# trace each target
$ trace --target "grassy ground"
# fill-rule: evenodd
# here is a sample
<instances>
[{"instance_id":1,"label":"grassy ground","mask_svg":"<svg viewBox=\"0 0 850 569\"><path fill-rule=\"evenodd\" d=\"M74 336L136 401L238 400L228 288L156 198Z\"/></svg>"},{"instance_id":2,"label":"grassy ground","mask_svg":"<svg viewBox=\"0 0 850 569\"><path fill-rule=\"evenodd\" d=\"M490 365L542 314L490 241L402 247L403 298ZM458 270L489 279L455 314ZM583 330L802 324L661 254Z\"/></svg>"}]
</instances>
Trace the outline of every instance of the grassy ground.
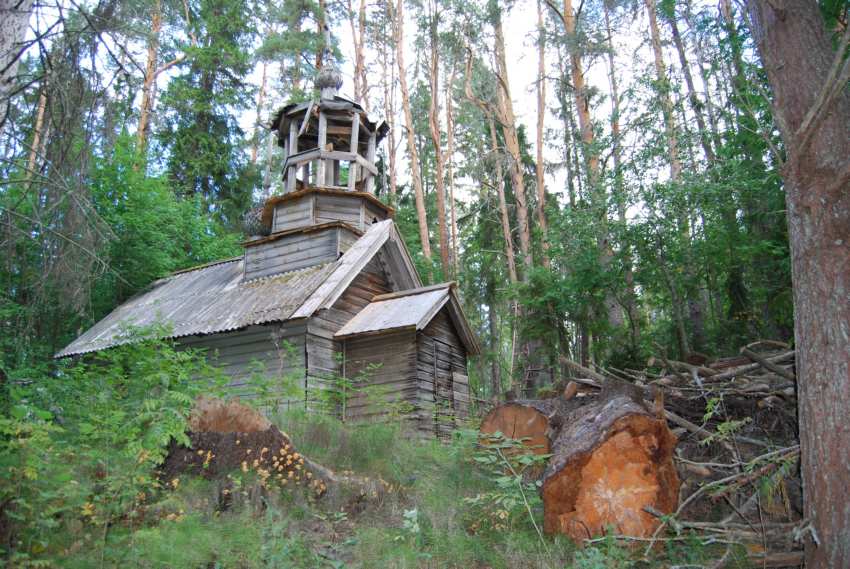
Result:
<instances>
[{"instance_id":1,"label":"grassy ground","mask_svg":"<svg viewBox=\"0 0 850 569\"><path fill-rule=\"evenodd\" d=\"M542 518L537 494L505 491L482 466L474 437L459 432L449 444L411 439L395 424L347 426L334 419L294 413L274 418L280 429L289 434L301 453L337 471L349 470L388 482L387 493L361 503L339 492L317 500L298 490L262 490L249 476L236 487L232 504L226 511L219 511L220 482L185 478L150 505L145 520L132 527L113 527L102 535L87 535L84 527L69 530L63 566L72 567L215 568L455 568L605 568L665 566L672 561L698 564L712 552L683 543L661 552L658 563L634 562L632 552L609 542L577 551L567 539L541 538L532 520Z\"/></svg>"}]
</instances>

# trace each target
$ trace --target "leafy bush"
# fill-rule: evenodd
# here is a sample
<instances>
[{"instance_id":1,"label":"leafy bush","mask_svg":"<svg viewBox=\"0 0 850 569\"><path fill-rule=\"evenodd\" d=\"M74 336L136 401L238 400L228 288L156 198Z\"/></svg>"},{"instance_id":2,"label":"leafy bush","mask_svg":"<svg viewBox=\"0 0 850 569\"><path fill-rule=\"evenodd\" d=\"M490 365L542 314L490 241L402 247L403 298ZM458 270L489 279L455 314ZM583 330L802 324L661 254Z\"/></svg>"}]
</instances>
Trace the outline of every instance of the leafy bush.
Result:
<instances>
[{"instance_id":1,"label":"leafy bush","mask_svg":"<svg viewBox=\"0 0 850 569\"><path fill-rule=\"evenodd\" d=\"M113 526L141 524L147 501L161 489L155 470L164 458L171 440L187 444L186 423L195 396L205 387L215 389L222 377L193 351L180 351L165 341L141 340L71 363L62 363L55 374L25 378L12 373L9 386L10 416L0 418L0 501L2 505L3 553L14 565L28 565L40 559L50 559L63 551L62 538L72 534L99 535L103 541Z\"/></svg>"}]
</instances>

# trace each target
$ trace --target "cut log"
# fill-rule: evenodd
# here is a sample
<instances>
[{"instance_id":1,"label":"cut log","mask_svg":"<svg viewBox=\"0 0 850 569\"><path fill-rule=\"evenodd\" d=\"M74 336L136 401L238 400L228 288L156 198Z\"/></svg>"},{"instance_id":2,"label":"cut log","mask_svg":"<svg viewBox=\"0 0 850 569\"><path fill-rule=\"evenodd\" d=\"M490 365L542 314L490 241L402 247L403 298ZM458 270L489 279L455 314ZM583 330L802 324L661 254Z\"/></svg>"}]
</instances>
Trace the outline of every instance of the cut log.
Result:
<instances>
[{"instance_id":1,"label":"cut log","mask_svg":"<svg viewBox=\"0 0 850 569\"><path fill-rule=\"evenodd\" d=\"M664 420L650 413L642 402L621 394L582 407L567 419L552 445L552 456L543 475L544 530L549 533L563 533L577 540L603 535L610 529L617 534L641 537L650 536L660 522L643 508L649 507L666 514L675 511L678 501L679 481L673 461L673 451L677 442Z\"/></svg>"},{"instance_id":2,"label":"cut log","mask_svg":"<svg viewBox=\"0 0 850 569\"><path fill-rule=\"evenodd\" d=\"M584 405L588 397L562 397L537 400L515 400L495 407L482 420L480 431L484 436L500 433L506 438L520 440L536 455L550 454L551 444L562 424L563 419L573 411Z\"/></svg>"},{"instance_id":3,"label":"cut log","mask_svg":"<svg viewBox=\"0 0 850 569\"><path fill-rule=\"evenodd\" d=\"M674 512L678 503L679 481L673 461L673 451L677 442L663 417L663 409L654 409L642 400L641 390L632 385L625 389L610 389L595 397L587 397L513 401L493 409L482 422L481 433L487 435L498 431L511 438L526 440L536 454L552 454L541 477L544 508L544 530L550 534L562 533L580 541L610 532L638 537L650 536L660 522L649 510L666 514Z\"/></svg>"}]
</instances>

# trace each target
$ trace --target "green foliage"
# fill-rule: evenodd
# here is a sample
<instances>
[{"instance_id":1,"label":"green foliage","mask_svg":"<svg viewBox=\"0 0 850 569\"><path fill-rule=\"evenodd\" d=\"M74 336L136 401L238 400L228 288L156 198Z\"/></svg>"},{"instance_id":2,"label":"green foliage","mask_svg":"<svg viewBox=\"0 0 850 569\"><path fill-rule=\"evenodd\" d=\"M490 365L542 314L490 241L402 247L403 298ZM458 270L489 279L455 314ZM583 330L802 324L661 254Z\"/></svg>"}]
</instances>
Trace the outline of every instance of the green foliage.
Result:
<instances>
[{"instance_id":1,"label":"green foliage","mask_svg":"<svg viewBox=\"0 0 850 569\"><path fill-rule=\"evenodd\" d=\"M539 496L539 481L535 481L534 473L540 473L550 455L537 454L521 440L517 440L506 437L499 431L483 441L473 460L482 467L493 485L493 489L470 498L465 498L465 502L471 506L474 513L471 522L471 528L475 531L491 529L497 531L513 530L517 524L531 525L538 534L542 542L543 538L536 521L542 510L542 502Z\"/></svg>"},{"instance_id":2,"label":"green foliage","mask_svg":"<svg viewBox=\"0 0 850 569\"><path fill-rule=\"evenodd\" d=\"M256 173L250 169L240 148L242 133L234 114L247 108L251 89L245 80L250 70L249 47L255 36L255 21L249 17L250 11L243 0L212 1L198 0L192 4L191 33L202 40L188 49L190 62L184 71L170 81L161 101L163 123L157 134L158 140L168 150L165 159L169 176L179 194L201 197L206 209L233 228L237 226L241 215L252 202L252 190L257 186Z\"/></svg>"},{"instance_id":3,"label":"green foliage","mask_svg":"<svg viewBox=\"0 0 850 569\"><path fill-rule=\"evenodd\" d=\"M188 443L184 428L194 397L206 386L213 389L221 377L190 351L178 351L166 343L143 340L93 356L89 361L63 366L52 376L10 375L11 414L0 419L0 503L4 504L4 556L15 563L25 565L59 556L63 531L82 524L88 531L106 535L115 524L139 523L143 503L161 489L154 469L165 457L170 442Z\"/></svg>"}]
</instances>

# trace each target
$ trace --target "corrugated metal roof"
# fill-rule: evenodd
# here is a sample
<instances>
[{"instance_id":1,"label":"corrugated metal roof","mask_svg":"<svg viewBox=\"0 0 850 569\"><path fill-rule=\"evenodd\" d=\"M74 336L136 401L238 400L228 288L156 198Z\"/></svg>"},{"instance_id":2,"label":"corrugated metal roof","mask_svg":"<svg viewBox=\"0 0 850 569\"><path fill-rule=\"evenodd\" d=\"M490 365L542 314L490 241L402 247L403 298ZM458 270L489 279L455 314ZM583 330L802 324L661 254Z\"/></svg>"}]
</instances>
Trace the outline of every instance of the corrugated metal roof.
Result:
<instances>
[{"instance_id":1,"label":"corrugated metal roof","mask_svg":"<svg viewBox=\"0 0 850 569\"><path fill-rule=\"evenodd\" d=\"M170 326L170 337L217 333L241 328L251 325L310 316L324 304L335 301L341 291L394 233L394 224L390 219L370 226L352 247L337 261L249 281L242 281L244 258L222 261L183 271L155 282L147 289L124 303L65 348L56 354L57 358L96 351L132 341L127 329L131 327L146 327L159 324Z\"/></svg>"},{"instance_id":2,"label":"corrugated metal roof","mask_svg":"<svg viewBox=\"0 0 850 569\"><path fill-rule=\"evenodd\" d=\"M424 328L437 312L448 301L450 290L450 283L424 292L410 291L409 294L397 293L391 298L384 300L375 300L369 304L339 330L335 336L339 338L356 335L410 328L420 329Z\"/></svg>"},{"instance_id":3,"label":"corrugated metal roof","mask_svg":"<svg viewBox=\"0 0 850 569\"><path fill-rule=\"evenodd\" d=\"M128 342L127 328L165 324L171 327L170 337L222 332L252 325L287 319L318 287L335 268L336 263L328 263L252 281L242 282L244 260L240 259L177 274L155 282L149 289L124 303L55 356L62 357L95 351Z\"/></svg>"}]
</instances>

